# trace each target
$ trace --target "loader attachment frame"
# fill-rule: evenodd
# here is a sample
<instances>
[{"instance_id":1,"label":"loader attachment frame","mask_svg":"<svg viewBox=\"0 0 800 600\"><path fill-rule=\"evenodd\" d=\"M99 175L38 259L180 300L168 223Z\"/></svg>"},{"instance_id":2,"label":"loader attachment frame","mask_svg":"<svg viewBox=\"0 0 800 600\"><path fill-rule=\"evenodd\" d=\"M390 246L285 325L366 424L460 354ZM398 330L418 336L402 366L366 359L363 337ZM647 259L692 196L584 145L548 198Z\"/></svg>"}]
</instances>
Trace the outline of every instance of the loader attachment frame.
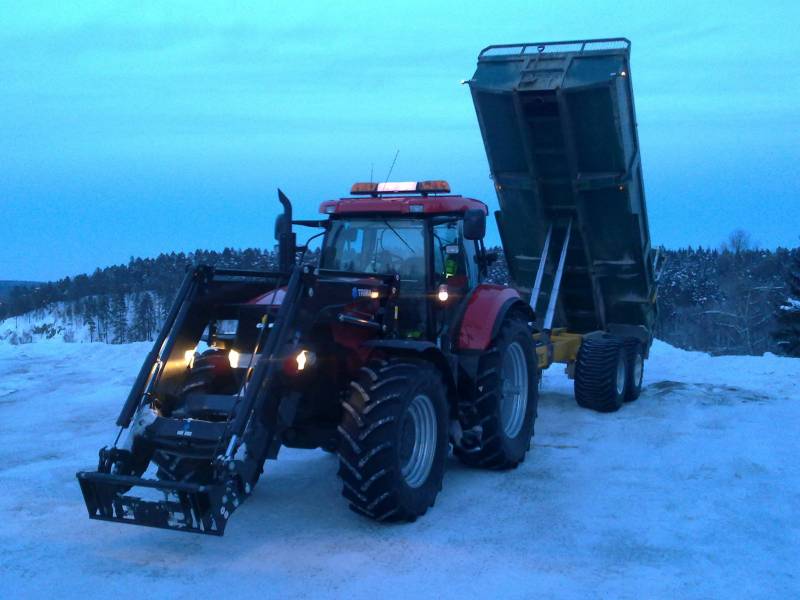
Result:
<instances>
[{"instance_id":1,"label":"loader attachment frame","mask_svg":"<svg viewBox=\"0 0 800 600\"><path fill-rule=\"evenodd\" d=\"M291 266L289 273L248 271L199 266L188 273L152 350L147 357L116 422L121 428L114 445L100 450L97 471L81 471L76 474L90 518L220 536L233 512L251 492L261 472L264 459L277 455L282 424L278 416L281 395L275 391L273 383L291 333L295 331L295 317L304 289L312 277L307 267ZM152 413L150 424L146 426L143 439L166 446L185 439L194 455L207 462L209 475L202 481L177 481L134 476L137 458L133 449L117 447L121 435L154 399L153 391L181 334L181 327L196 298L217 278L235 283L245 280L274 280L274 290L284 289L284 295L274 319L262 321L262 335L257 346L258 358L247 370L244 380L226 422L211 422L188 418L173 418Z\"/></svg>"},{"instance_id":2,"label":"loader attachment frame","mask_svg":"<svg viewBox=\"0 0 800 600\"><path fill-rule=\"evenodd\" d=\"M77 476L90 518L94 519L221 536L223 535L228 518L240 502L238 497L230 493L226 494L226 488L221 485L202 485L189 483L160 481L98 472L80 472ZM165 498L158 500L146 500L141 497L127 494L128 490L135 487L150 488L162 492Z\"/></svg>"}]
</instances>

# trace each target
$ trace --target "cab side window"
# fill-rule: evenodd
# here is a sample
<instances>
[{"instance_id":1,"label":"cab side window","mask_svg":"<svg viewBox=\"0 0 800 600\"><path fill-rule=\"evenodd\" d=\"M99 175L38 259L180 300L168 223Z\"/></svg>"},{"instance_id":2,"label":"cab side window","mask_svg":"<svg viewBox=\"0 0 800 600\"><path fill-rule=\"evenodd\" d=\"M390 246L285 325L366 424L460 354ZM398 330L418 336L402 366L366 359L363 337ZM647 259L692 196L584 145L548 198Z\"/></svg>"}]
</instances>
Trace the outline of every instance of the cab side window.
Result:
<instances>
[{"instance_id":1,"label":"cab side window","mask_svg":"<svg viewBox=\"0 0 800 600\"><path fill-rule=\"evenodd\" d=\"M470 286L470 279L467 267L466 257L460 233L460 227L458 221L447 221L433 226L434 278L436 284L446 284L454 290L467 290Z\"/></svg>"}]
</instances>

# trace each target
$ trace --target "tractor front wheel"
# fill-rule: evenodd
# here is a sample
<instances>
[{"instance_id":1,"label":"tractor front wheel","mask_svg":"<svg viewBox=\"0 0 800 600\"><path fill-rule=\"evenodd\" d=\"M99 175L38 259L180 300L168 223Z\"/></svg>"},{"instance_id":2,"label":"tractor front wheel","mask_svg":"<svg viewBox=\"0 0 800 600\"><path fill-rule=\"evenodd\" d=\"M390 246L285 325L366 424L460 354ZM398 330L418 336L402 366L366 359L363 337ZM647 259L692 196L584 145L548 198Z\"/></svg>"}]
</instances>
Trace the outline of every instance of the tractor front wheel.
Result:
<instances>
[{"instance_id":1,"label":"tractor front wheel","mask_svg":"<svg viewBox=\"0 0 800 600\"><path fill-rule=\"evenodd\" d=\"M423 361L394 360L374 362L362 368L359 377L351 383L352 391L343 404L343 419L338 429L341 437L338 449L340 478L343 484L343 494L354 511L379 521L413 521L431 506L441 488L448 447L447 420L448 410L444 383L438 370L432 365Z\"/></svg>"}]
</instances>

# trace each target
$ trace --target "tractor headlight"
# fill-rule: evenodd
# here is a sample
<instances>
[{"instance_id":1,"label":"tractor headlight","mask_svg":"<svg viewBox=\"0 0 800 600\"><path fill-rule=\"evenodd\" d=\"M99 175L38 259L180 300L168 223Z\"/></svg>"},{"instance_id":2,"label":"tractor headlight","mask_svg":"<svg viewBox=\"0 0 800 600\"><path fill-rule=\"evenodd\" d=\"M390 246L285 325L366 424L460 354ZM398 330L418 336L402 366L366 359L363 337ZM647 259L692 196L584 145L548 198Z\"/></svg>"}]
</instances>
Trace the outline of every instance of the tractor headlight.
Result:
<instances>
[{"instance_id":1,"label":"tractor headlight","mask_svg":"<svg viewBox=\"0 0 800 600\"><path fill-rule=\"evenodd\" d=\"M241 353L231 349L228 354L228 360L232 369L245 368L249 369L257 363L259 356L260 355L248 353Z\"/></svg>"},{"instance_id":2,"label":"tractor headlight","mask_svg":"<svg viewBox=\"0 0 800 600\"><path fill-rule=\"evenodd\" d=\"M299 351L295 357L298 372L303 371L306 367L310 367L314 365L316 361L316 357L315 353L304 349L304 350Z\"/></svg>"},{"instance_id":3,"label":"tractor headlight","mask_svg":"<svg viewBox=\"0 0 800 600\"><path fill-rule=\"evenodd\" d=\"M439 302L444 303L448 301L449 295L448 286L445 284L441 284L438 289L437 298Z\"/></svg>"}]
</instances>

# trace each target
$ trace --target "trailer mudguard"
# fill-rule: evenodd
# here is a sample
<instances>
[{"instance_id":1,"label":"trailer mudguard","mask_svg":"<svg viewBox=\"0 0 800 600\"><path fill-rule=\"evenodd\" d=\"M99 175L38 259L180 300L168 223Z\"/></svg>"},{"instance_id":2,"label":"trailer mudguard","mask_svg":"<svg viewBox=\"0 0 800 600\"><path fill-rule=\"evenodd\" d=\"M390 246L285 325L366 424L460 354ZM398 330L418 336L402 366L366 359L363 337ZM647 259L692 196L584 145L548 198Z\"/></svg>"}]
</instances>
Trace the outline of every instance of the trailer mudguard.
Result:
<instances>
[{"instance_id":1,"label":"trailer mudguard","mask_svg":"<svg viewBox=\"0 0 800 600\"><path fill-rule=\"evenodd\" d=\"M499 330L500 324L511 309L519 309L530 321L534 320L534 315L528 304L523 301L516 290L505 286L490 284L481 284L475 288L467 301L467 306L460 325L457 341L457 347L458 351L471 350L482 351L489 347L492 340Z\"/></svg>"}]
</instances>

